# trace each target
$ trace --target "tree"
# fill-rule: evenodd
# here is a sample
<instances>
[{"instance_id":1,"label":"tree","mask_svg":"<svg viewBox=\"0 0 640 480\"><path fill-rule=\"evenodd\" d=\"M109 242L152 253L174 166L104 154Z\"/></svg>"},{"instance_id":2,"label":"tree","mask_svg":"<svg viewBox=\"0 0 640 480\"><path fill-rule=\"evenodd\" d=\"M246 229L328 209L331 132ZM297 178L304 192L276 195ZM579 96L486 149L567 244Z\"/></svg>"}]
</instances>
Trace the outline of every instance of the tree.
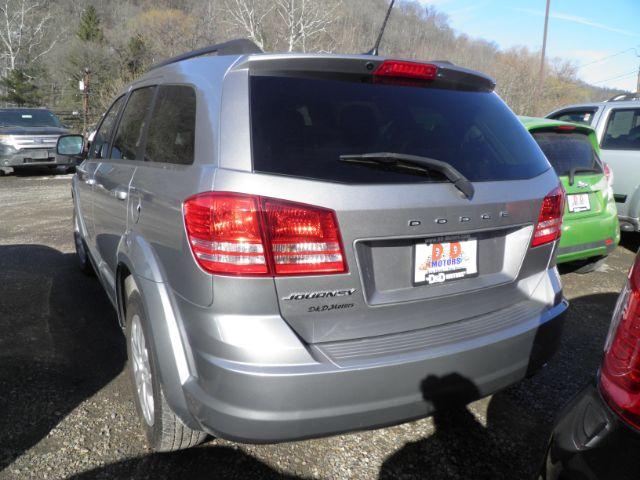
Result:
<instances>
[{"instance_id":1,"label":"tree","mask_svg":"<svg viewBox=\"0 0 640 480\"><path fill-rule=\"evenodd\" d=\"M201 33L198 31L196 18L178 9L159 9L153 8L140 13L129 22L129 30L142 39L146 47L150 62L156 62L161 59L176 55L198 47Z\"/></svg>"},{"instance_id":2,"label":"tree","mask_svg":"<svg viewBox=\"0 0 640 480\"><path fill-rule=\"evenodd\" d=\"M135 76L142 72L148 61L148 49L143 37L141 34L136 34L129 39L124 54L124 63L129 73Z\"/></svg>"},{"instance_id":3,"label":"tree","mask_svg":"<svg viewBox=\"0 0 640 480\"><path fill-rule=\"evenodd\" d=\"M246 37L254 42L257 46L263 50L267 50L267 35L266 20L273 10L273 6L270 1L260 0L224 0L225 12L227 17L226 22L239 29Z\"/></svg>"},{"instance_id":4,"label":"tree","mask_svg":"<svg viewBox=\"0 0 640 480\"><path fill-rule=\"evenodd\" d=\"M104 38L103 32L101 26L101 21L97 11L93 5L89 5L84 11L80 20L79 26L76 32L76 36L81 40L86 41L101 42Z\"/></svg>"},{"instance_id":5,"label":"tree","mask_svg":"<svg viewBox=\"0 0 640 480\"><path fill-rule=\"evenodd\" d=\"M41 104L42 96L38 88L33 82L33 76L29 75L23 69L17 68L10 71L5 78L0 79L0 86L5 93L0 98L1 100L17 106L37 106Z\"/></svg>"},{"instance_id":6,"label":"tree","mask_svg":"<svg viewBox=\"0 0 640 480\"><path fill-rule=\"evenodd\" d=\"M2 54L7 60L7 70L13 70L19 66L23 67L37 60L51 51L57 40L46 42L51 15L46 1L26 0L2 0L0 4L0 44L4 47Z\"/></svg>"},{"instance_id":7,"label":"tree","mask_svg":"<svg viewBox=\"0 0 640 480\"><path fill-rule=\"evenodd\" d=\"M291 52L298 49L306 53L308 42L321 34L327 34L327 27L332 23L334 10L326 7L326 2L321 2L310 0L276 0L277 12L284 25L284 39L287 51Z\"/></svg>"}]
</instances>

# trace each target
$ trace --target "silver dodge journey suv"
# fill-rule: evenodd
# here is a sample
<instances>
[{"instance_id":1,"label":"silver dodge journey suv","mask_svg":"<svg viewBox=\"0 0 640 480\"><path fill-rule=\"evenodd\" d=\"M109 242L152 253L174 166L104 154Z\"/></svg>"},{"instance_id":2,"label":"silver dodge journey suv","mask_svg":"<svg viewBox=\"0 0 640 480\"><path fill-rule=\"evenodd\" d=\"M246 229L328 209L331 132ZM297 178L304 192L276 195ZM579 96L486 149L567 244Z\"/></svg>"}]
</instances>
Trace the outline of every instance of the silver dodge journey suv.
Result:
<instances>
[{"instance_id":1,"label":"silver dodge journey suv","mask_svg":"<svg viewBox=\"0 0 640 480\"><path fill-rule=\"evenodd\" d=\"M104 115L86 156L73 180L75 242L82 269L95 272L116 309L127 338L130 371L136 404L151 448L167 451L195 445L209 434L245 442L277 442L390 425L425 416L445 404L471 401L515 383L545 364L556 348L566 307L554 260L565 197L556 175L531 136L494 92L491 78L446 62L417 63L368 55L300 54L265 54L249 41L238 40L185 54L158 65L128 87ZM77 156L83 149L83 137L68 135L58 140L58 153Z\"/></svg>"}]
</instances>

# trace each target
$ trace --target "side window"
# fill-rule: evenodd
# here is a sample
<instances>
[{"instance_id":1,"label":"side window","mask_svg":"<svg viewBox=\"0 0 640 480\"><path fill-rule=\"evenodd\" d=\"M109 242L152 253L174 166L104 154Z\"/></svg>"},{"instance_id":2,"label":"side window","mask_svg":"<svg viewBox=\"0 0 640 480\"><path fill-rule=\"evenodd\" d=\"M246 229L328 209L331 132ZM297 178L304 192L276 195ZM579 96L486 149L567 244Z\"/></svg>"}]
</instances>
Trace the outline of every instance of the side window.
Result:
<instances>
[{"instance_id":1,"label":"side window","mask_svg":"<svg viewBox=\"0 0 640 480\"><path fill-rule=\"evenodd\" d=\"M114 159L135 160L141 159L140 148L142 144L145 127L153 96L156 87L145 87L132 92L126 105L117 129L110 157Z\"/></svg>"},{"instance_id":2,"label":"side window","mask_svg":"<svg viewBox=\"0 0 640 480\"><path fill-rule=\"evenodd\" d=\"M611 111L601 146L603 149L624 150L640 150L640 109L620 109Z\"/></svg>"},{"instance_id":3,"label":"side window","mask_svg":"<svg viewBox=\"0 0 640 480\"><path fill-rule=\"evenodd\" d=\"M146 146L145 159L152 162L190 165L194 160L194 151L196 115L196 97L194 89L188 86L170 85L160 87L149 127Z\"/></svg>"},{"instance_id":4,"label":"side window","mask_svg":"<svg viewBox=\"0 0 640 480\"><path fill-rule=\"evenodd\" d=\"M556 120L589 125L592 123L594 116L595 111L591 110L577 110L573 111L565 111L557 114L550 117Z\"/></svg>"},{"instance_id":5,"label":"side window","mask_svg":"<svg viewBox=\"0 0 640 480\"><path fill-rule=\"evenodd\" d=\"M99 127L94 136L88 153L87 158L92 159L100 159L106 157L113 129L122 105L125 96L120 96L112 105L105 115Z\"/></svg>"}]
</instances>

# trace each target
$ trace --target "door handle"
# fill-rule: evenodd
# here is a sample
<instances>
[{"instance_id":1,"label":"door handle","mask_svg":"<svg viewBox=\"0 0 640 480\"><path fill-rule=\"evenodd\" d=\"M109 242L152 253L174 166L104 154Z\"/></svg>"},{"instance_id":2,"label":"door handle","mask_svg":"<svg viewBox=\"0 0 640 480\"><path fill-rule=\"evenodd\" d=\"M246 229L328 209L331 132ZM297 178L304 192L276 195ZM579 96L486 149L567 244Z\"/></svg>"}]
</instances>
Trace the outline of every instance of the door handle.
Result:
<instances>
[{"instance_id":1,"label":"door handle","mask_svg":"<svg viewBox=\"0 0 640 480\"><path fill-rule=\"evenodd\" d=\"M113 196L117 199L121 201L123 201L127 199L128 195L127 191L119 188L117 188L111 191L111 192Z\"/></svg>"}]
</instances>

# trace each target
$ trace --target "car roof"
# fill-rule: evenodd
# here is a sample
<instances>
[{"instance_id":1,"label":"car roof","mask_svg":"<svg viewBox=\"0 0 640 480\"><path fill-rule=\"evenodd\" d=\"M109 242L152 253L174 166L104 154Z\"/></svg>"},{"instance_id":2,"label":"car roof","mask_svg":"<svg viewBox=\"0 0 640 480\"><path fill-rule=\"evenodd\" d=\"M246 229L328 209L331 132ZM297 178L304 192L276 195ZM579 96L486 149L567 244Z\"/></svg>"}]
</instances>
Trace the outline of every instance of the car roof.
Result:
<instances>
[{"instance_id":1,"label":"car roof","mask_svg":"<svg viewBox=\"0 0 640 480\"><path fill-rule=\"evenodd\" d=\"M585 131L594 132L595 130L591 127L587 125L545 118L524 116L518 116L519 119L528 131L544 128L551 128L561 126L568 126L577 128Z\"/></svg>"},{"instance_id":2,"label":"car roof","mask_svg":"<svg viewBox=\"0 0 640 480\"><path fill-rule=\"evenodd\" d=\"M598 102L583 103L566 105L562 107L555 109L548 114L549 115L568 110L591 109L607 108L630 107L640 107L640 100L619 100L609 99L609 100Z\"/></svg>"},{"instance_id":3,"label":"car roof","mask_svg":"<svg viewBox=\"0 0 640 480\"><path fill-rule=\"evenodd\" d=\"M306 53L290 52L278 53L264 52L249 40L243 39L237 39L185 53L151 66L149 70L126 87L121 93L125 93L135 87L150 82L163 76L176 74L184 77L204 75L206 71L206 77L219 79L233 69L255 68L267 62L276 62L279 68L289 69L291 65L305 65L308 61L319 62L328 62L356 60L368 60L372 62L382 62L386 60L393 60L433 64L460 77L470 76L483 83L483 88L493 92L495 85L495 80L484 73L459 66L447 61L419 60L409 59L393 56L377 56L366 54Z\"/></svg>"}]
</instances>

